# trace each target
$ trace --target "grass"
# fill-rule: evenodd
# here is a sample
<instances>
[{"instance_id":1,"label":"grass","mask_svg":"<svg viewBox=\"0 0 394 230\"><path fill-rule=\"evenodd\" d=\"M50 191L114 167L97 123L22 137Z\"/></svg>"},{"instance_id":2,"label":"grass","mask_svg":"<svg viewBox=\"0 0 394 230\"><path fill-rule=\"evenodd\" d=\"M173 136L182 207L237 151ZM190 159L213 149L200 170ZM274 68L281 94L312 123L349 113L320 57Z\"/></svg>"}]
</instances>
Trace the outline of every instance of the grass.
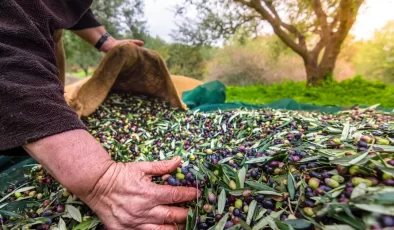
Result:
<instances>
[{"instance_id":1,"label":"grass","mask_svg":"<svg viewBox=\"0 0 394 230\"><path fill-rule=\"evenodd\" d=\"M242 102L252 104L264 104L286 98L291 98L301 103L321 105L351 106L358 105L369 105L380 104L381 107L388 108L394 108L394 86L390 86L377 81L373 82L362 79L359 75L355 78L338 82L333 81L329 82L325 82L322 86L307 88L305 82L294 82L290 81L267 86L261 85L248 86L244 87L230 86L227 87L227 102Z\"/></svg>"}]
</instances>

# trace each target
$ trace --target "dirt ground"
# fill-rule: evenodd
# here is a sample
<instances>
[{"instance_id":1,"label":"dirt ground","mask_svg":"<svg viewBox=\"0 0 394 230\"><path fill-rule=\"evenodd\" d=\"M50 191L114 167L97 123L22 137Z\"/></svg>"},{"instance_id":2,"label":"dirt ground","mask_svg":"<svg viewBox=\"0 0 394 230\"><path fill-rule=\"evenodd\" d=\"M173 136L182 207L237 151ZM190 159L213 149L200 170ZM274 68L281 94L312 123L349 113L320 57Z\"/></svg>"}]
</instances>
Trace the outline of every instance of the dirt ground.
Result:
<instances>
[{"instance_id":1,"label":"dirt ground","mask_svg":"<svg viewBox=\"0 0 394 230\"><path fill-rule=\"evenodd\" d=\"M71 84L77 81L81 80L82 79L71 75L66 75L66 82L65 80L66 85Z\"/></svg>"}]
</instances>

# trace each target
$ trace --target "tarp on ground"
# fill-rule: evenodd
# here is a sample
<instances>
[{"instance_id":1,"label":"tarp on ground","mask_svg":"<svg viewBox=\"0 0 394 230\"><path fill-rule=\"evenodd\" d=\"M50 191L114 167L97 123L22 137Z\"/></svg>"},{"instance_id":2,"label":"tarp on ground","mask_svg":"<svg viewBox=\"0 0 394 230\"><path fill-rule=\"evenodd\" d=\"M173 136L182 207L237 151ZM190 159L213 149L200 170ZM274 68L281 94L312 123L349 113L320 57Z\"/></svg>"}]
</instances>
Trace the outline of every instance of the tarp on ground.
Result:
<instances>
[{"instance_id":1,"label":"tarp on ground","mask_svg":"<svg viewBox=\"0 0 394 230\"><path fill-rule=\"evenodd\" d=\"M294 110L317 111L327 113L334 113L344 110L338 106L321 106L310 104L299 103L292 99L284 99L266 104L256 105L247 104L239 102L226 103L226 86L219 81L214 81L200 86L192 90L184 92L182 96L182 99L189 109L194 110L198 110L204 112L214 111L219 109L223 111L225 110L242 108L247 109L255 109L268 108ZM23 166L36 163L33 159L27 156L15 156L11 157L7 156L0 156L0 191L4 191L8 184L14 182L18 179L23 178L24 173L28 173L30 168L31 167L23 167ZM393 109L377 108L390 113Z\"/></svg>"}]
</instances>

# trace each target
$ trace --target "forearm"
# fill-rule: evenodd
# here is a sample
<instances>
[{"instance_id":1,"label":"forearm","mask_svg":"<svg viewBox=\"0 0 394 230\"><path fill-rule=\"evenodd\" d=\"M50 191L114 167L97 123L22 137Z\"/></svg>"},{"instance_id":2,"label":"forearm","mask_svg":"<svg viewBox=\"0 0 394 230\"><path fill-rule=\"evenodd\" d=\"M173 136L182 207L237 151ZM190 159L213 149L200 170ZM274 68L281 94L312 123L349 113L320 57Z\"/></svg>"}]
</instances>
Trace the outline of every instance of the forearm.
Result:
<instances>
[{"instance_id":1,"label":"forearm","mask_svg":"<svg viewBox=\"0 0 394 230\"><path fill-rule=\"evenodd\" d=\"M80 197L87 197L91 192L98 181L114 162L113 162L108 154L102 146L85 130L73 130L45 138L33 143L24 146L25 150L45 168L50 172L52 176L56 179L71 192Z\"/></svg>"},{"instance_id":2,"label":"forearm","mask_svg":"<svg viewBox=\"0 0 394 230\"><path fill-rule=\"evenodd\" d=\"M73 30L72 32L74 33L91 45L94 46L106 32L107 32L103 26L98 27L90 28L89 28L81 30ZM104 43L101 48L100 51L107 53L109 50L113 45L113 42L117 41L112 37L109 37Z\"/></svg>"}]
</instances>

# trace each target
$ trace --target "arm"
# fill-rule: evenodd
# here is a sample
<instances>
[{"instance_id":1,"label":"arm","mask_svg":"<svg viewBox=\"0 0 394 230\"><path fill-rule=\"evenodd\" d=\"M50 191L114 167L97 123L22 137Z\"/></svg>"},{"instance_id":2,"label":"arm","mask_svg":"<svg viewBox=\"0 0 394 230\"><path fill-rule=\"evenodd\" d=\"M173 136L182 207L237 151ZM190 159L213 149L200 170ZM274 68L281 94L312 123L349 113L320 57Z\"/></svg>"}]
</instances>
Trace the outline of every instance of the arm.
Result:
<instances>
[{"instance_id":1,"label":"arm","mask_svg":"<svg viewBox=\"0 0 394 230\"><path fill-rule=\"evenodd\" d=\"M27 152L40 163L65 187L92 208L108 229L177 229L175 223L183 225L187 216L187 209L167 206L166 205L194 200L198 196L196 188L177 187L158 185L151 181L151 176L167 174L175 170L181 162L179 157L172 160L152 163L145 162L124 164L112 162L108 154L96 140L86 130L73 130L48 137L24 146Z\"/></svg>"},{"instance_id":2,"label":"arm","mask_svg":"<svg viewBox=\"0 0 394 230\"><path fill-rule=\"evenodd\" d=\"M95 18L90 8L83 16L78 23L69 29L70 30L91 45L94 46L107 31L105 29ZM108 52L113 46L117 45L120 41L110 36L102 46L100 50L102 52ZM145 44L141 41L137 40L127 40L139 46L143 46Z\"/></svg>"}]
</instances>

